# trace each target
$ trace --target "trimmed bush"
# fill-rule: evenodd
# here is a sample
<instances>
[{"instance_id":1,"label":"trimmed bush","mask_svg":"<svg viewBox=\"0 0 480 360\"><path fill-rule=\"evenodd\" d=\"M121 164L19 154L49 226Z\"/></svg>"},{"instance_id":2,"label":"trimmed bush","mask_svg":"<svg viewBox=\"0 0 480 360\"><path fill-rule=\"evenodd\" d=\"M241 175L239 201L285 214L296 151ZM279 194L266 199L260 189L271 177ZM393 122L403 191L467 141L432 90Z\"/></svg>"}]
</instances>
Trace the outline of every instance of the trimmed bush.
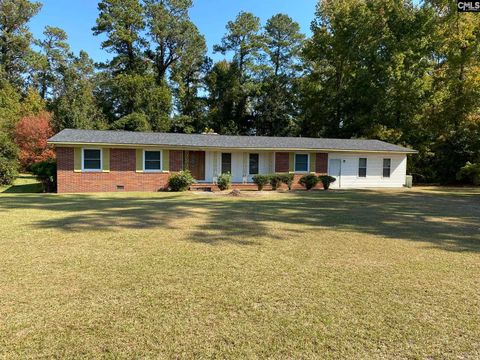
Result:
<instances>
[{"instance_id":1,"label":"trimmed bush","mask_svg":"<svg viewBox=\"0 0 480 360\"><path fill-rule=\"evenodd\" d=\"M170 176L168 183L169 189L176 192L179 191L186 191L194 182L195 184L195 180L191 174L189 170L184 170Z\"/></svg>"},{"instance_id":2,"label":"trimmed bush","mask_svg":"<svg viewBox=\"0 0 480 360\"><path fill-rule=\"evenodd\" d=\"M458 181L463 181L477 186L480 185L480 163L473 163L467 162L460 170L457 174L456 177Z\"/></svg>"},{"instance_id":3,"label":"trimmed bush","mask_svg":"<svg viewBox=\"0 0 480 360\"><path fill-rule=\"evenodd\" d=\"M263 190L264 186L269 183L270 179L271 178L267 175L264 175L258 174L253 176L253 182L258 185L257 186L259 191Z\"/></svg>"},{"instance_id":4,"label":"trimmed bush","mask_svg":"<svg viewBox=\"0 0 480 360\"><path fill-rule=\"evenodd\" d=\"M319 181L319 179L316 175L312 174L308 174L303 176L299 179L299 183L307 189L305 190L309 190L311 189L317 185Z\"/></svg>"},{"instance_id":5,"label":"trimmed bush","mask_svg":"<svg viewBox=\"0 0 480 360\"><path fill-rule=\"evenodd\" d=\"M43 161L32 164L30 167L31 172L33 173L42 184L43 190L45 192L55 192L57 187L57 165L55 160L51 159L49 160Z\"/></svg>"},{"instance_id":6,"label":"trimmed bush","mask_svg":"<svg viewBox=\"0 0 480 360\"><path fill-rule=\"evenodd\" d=\"M282 183L283 183L287 186L290 191L292 188L293 183L294 179L294 174L288 173L284 174L281 174L279 175Z\"/></svg>"},{"instance_id":7,"label":"trimmed bush","mask_svg":"<svg viewBox=\"0 0 480 360\"><path fill-rule=\"evenodd\" d=\"M322 182L324 190L328 190L330 186L330 184L336 181L336 178L333 177L328 175L321 175L320 177L319 175L319 180Z\"/></svg>"},{"instance_id":8,"label":"trimmed bush","mask_svg":"<svg viewBox=\"0 0 480 360\"><path fill-rule=\"evenodd\" d=\"M220 190L225 190L230 188L231 182L231 174L229 173L226 173L222 174L218 177L217 184Z\"/></svg>"},{"instance_id":9,"label":"trimmed bush","mask_svg":"<svg viewBox=\"0 0 480 360\"><path fill-rule=\"evenodd\" d=\"M270 174L272 175L268 175L270 184L272 188L272 190L277 190L277 189L282 182L281 177L279 174Z\"/></svg>"},{"instance_id":10,"label":"trimmed bush","mask_svg":"<svg viewBox=\"0 0 480 360\"><path fill-rule=\"evenodd\" d=\"M18 149L14 142L9 139L5 133L0 132L0 185L8 185L12 183L18 173L18 164L17 159Z\"/></svg>"}]
</instances>

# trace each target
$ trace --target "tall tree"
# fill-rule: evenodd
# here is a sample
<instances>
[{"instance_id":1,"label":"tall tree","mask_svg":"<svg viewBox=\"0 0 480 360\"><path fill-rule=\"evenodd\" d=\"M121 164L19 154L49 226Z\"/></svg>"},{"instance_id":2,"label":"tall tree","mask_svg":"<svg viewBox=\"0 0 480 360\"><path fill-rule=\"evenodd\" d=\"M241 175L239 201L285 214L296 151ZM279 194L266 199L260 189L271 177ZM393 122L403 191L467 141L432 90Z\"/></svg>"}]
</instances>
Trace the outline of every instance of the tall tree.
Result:
<instances>
[{"instance_id":1,"label":"tall tree","mask_svg":"<svg viewBox=\"0 0 480 360\"><path fill-rule=\"evenodd\" d=\"M260 20L252 14L247 12L240 12L234 21L228 21L226 28L227 32L222 39L221 44L214 46L214 51L224 53L233 52L233 64L230 75L238 75L238 88L233 90L236 96L233 112L235 127L237 133L244 134L251 133L253 123L252 104L252 99L258 91L258 62L262 45L262 39L259 33L260 29Z\"/></svg>"},{"instance_id":2,"label":"tall tree","mask_svg":"<svg viewBox=\"0 0 480 360\"><path fill-rule=\"evenodd\" d=\"M28 61L31 51L30 47L32 40L32 36L27 25L31 18L37 14L41 8L41 4L36 2L31 2L27 0L2 0L0 3L0 65L3 69L4 74L10 83L21 89L24 85L24 75L27 71L28 67Z\"/></svg>"},{"instance_id":3,"label":"tall tree","mask_svg":"<svg viewBox=\"0 0 480 360\"><path fill-rule=\"evenodd\" d=\"M149 120L151 128L156 131L164 131L170 129L169 116L171 105L171 94L166 84L156 82L156 78L147 61L144 54L147 44L144 37L145 23L145 15L144 8L138 0L103 0L99 5L100 14L97 20L97 24L93 29L95 35L104 34L108 37L102 44L102 48L114 53L113 60L103 66L104 70L100 78L99 89L96 93L102 103L102 107L107 116L109 122L118 128L120 119L132 113L143 113Z\"/></svg>"},{"instance_id":4,"label":"tall tree","mask_svg":"<svg viewBox=\"0 0 480 360\"><path fill-rule=\"evenodd\" d=\"M144 10L141 4L138 0L102 0L98 5L99 15L96 21L96 26L92 28L94 35L104 35L108 38L102 42L101 47L115 55L109 65L113 71L122 73L127 72L133 73L137 71L139 67L143 67L142 52L146 43L141 33L145 30Z\"/></svg>"},{"instance_id":5,"label":"tall tree","mask_svg":"<svg viewBox=\"0 0 480 360\"><path fill-rule=\"evenodd\" d=\"M305 59L310 70L308 75L303 82L304 116L303 134L314 136L359 137L373 137L400 142L409 143L407 133L412 131L415 119L428 99L428 74L432 69L431 50L433 28L432 15L429 10L403 0L381 0L375 1L347 0L335 3L325 0L319 2L315 19L312 24L313 36L308 42L305 49Z\"/></svg>"},{"instance_id":6,"label":"tall tree","mask_svg":"<svg viewBox=\"0 0 480 360\"><path fill-rule=\"evenodd\" d=\"M59 86L60 78L67 67L68 62L72 56L70 52L70 48L67 42L67 35L64 30L56 27L47 26L43 33L44 39L34 41L41 50L35 55L36 60L32 66L34 82L39 90L40 96L44 99L53 96L56 89Z\"/></svg>"},{"instance_id":7,"label":"tall tree","mask_svg":"<svg viewBox=\"0 0 480 360\"><path fill-rule=\"evenodd\" d=\"M304 37L300 32L300 26L285 14L276 14L268 20L263 33L264 49L266 53L260 91L256 100L255 111L255 130L258 135L291 135L296 133L296 124L299 113L298 78L301 68L299 56Z\"/></svg>"},{"instance_id":8,"label":"tall tree","mask_svg":"<svg viewBox=\"0 0 480 360\"><path fill-rule=\"evenodd\" d=\"M61 79L58 88L57 96L52 105L54 113L53 126L58 131L65 128L82 129L102 129L106 127L105 120L100 108L97 100L94 95L95 85L95 81L94 64L86 52L81 51L78 57L74 57L61 72Z\"/></svg>"},{"instance_id":9,"label":"tall tree","mask_svg":"<svg viewBox=\"0 0 480 360\"><path fill-rule=\"evenodd\" d=\"M249 73L255 70L256 61L258 60L259 52L262 46L262 39L259 33L260 27L260 19L251 13L242 11L237 16L235 21L229 21L226 26L227 33L223 37L220 44L214 46L214 51L224 54L228 52L233 52L233 59L236 63L240 76L240 81L243 85L248 79Z\"/></svg>"},{"instance_id":10,"label":"tall tree","mask_svg":"<svg viewBox=\"0 0 480 360\"><path fill-rule=\"evenodd\" d=\"M207 101L208 108L207 123L207 128L211 128L216 132L222 134L239 134L239 130L236 112L237 109L236 105L241 99L238 69L235 63L231 63L225 60L216 63L206 77L205 81L208 94Z\"/></svg>"},{"instance_id":11,"label":"tall tree","mask_svg":"<svg viewBox=\"0 0 480 360\"><path fill-rule=\"evenodd\" d=\"M187 62L192 63L192 59L195 61L204 57L206 52L206 46L204 37L199 32L197 28L191 21L189 17L188 11L192 4L192 0L145 0L145 7L147 23L147 30L150 40L150 47L146 53L154 65L157 77L157 83L161 84L165 80L166 72L179 62Z\"/></svg>"},{"instance_id":12,"label":"tall tree","mask_svg":"<svg viewBox=\"0 0 480 360\"><path fill-rule=\"evenodd\" d=\"M417 171L422 172L426 169L432 169L426 175L437 181L452 182L456 180L455 175L466 162L480 162L480 79L478 75L480 71L480 23L477 14L467 13L458 13L456 2L447 0L430 0L425 6L431 7L436 14L435 23L436 27L435 36L435 67L432 73L433 98L425 108L424 126L428 129L430 143L425 152L428 156L415 161Z\"/></svg>"}]
</instances>

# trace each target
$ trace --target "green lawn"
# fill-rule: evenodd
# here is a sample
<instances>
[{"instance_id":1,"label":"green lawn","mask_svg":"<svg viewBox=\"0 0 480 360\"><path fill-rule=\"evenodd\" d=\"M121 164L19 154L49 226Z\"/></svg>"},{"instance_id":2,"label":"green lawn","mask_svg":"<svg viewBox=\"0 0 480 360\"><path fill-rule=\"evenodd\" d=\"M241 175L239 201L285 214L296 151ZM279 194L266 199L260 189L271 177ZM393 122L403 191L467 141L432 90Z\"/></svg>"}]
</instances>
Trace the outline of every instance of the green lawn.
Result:
<instances>
[{"instance_id":1,"label":"green lawn","mask_svg":"<svg viewBox=\"0 0 480 360\"><path fill-rule=\"evenodd\" d=\"M8 186L0 186L0 193L37 193L42 192L42 188L41 184L33 175L29 174L20 174L15 180L13 184Z\"/></svg>"},{"instance_id":2,"label":"green lawn","mask_svg":"<svg viewBox=\"0 0 480 360\"><path fill-rule=\"evenodd\" d=\"M30 194L0 194L0 358L54 357L59 358L273 358L277 359L324 358L381 359L385 358L472 359L480 357L480 190L431 188L406 191L364 191L298 192L239 197L201 194L139 193L80 195Z\"/></svg>"}]
</instances>

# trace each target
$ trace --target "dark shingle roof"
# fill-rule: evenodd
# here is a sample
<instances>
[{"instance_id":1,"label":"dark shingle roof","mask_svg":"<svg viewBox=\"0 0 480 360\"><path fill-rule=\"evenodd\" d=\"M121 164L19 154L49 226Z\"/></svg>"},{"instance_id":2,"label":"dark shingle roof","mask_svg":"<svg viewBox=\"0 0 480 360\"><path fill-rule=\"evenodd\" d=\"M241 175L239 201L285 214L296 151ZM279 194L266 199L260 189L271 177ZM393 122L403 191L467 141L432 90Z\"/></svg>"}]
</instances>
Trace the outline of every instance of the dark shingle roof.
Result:
<instances>
[{"instance_id":1,"label":"dark shingle roof","mask_svg":"<svg viewBox=\"0 0 480 360\"><path fill-rule=\"evenodd\" d=\"M49 139L50 144L104 144L127 145L153 145L178 147L248 149L271 149L286 150L290 149L319 150L336 150L392 152L415 153L415 150L377 140L345 139L290 137L241 136L236 136L209 134L150 133L144 132L111 131L65 129Z\"/></svg>"}]
</instances>

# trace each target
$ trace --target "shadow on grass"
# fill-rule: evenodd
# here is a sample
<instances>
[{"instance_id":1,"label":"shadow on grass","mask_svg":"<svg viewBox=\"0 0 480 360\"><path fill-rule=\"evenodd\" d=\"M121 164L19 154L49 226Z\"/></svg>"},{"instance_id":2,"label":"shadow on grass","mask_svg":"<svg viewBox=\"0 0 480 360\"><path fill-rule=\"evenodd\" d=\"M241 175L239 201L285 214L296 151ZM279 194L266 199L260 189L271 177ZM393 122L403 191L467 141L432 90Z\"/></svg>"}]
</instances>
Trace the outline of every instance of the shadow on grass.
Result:
<instances>
[{"instance_id":1,"label":"shadow on grass","mask_svg":"<svg viewBox=\"0 0 480 360\"><path fill-rule=\"evenodd\" d=\"M258 243L257 238L263 236L272 236L271 230L276 224L305 226L305 231L321 231L325 229L334 229L340 231L352 231L395 239L428 242L445 250L480 252L480 198L477 194L468 192L452 196L448 193L434 194L414 192L383 192L362 190L364 191L299 192L272 197L244 198L225 198L218 196L199 197L192 195L170 194L148 198L133 194L113 195L38 195L4 196L0 202L0 211L12 209L35 209L59 212L65 215L36 222L32 225L41 228L57 228L66 231L113 231L123 228L178 228L177 220L202 216L203 220L198 222L192 221L187 240L214 245L225 241L241 245L252 245ZM302 236L297 227L292 236Z\"/></svg>"},{"instance_id":2,"label":"shadow on grass","mask_svg":"<svg viewBox=\"0 0 480 360\"><path fill-rule=\"evenodd\" d=\"M0 193L42 193L42 187L41 183L37 181L33 175L23 174L18 176L15 180L13 185L2 187L0 189Z\"/></svg>"}]
</instances>

